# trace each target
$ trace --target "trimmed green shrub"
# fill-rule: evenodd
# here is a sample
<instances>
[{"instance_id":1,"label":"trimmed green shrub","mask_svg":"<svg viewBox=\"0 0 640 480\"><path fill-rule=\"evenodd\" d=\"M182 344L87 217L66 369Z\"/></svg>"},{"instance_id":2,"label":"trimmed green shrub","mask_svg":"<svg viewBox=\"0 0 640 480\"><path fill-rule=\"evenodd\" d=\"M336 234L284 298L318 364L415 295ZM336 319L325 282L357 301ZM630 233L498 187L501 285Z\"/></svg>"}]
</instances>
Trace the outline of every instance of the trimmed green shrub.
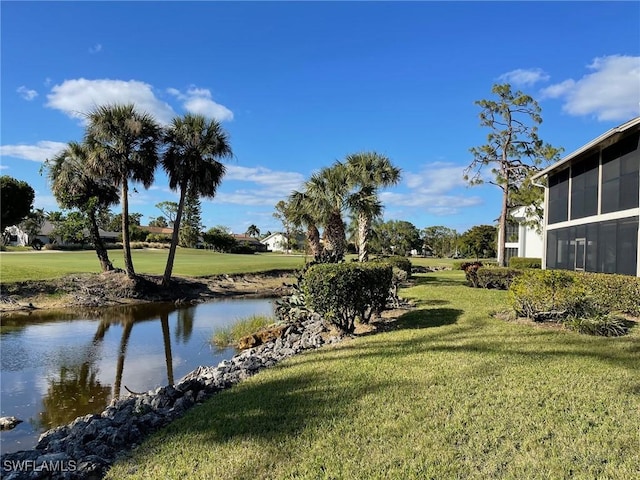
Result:
<instances>
[{"instance_id":1,"label":"trimmed green shrub","mask_svg":"<svg viewBox=\"0 0 640 480\"><path fill-rule=\"evenodd\" d=\"M590 318L616 312L640 317L640 278L623 275L575 272L556 270L528 270L514 280L510 288L510 301L517 314L536 320L574 316L582 318Z\"/></svg>"},{"instance_id":2,"label":"trimmed green shrub","mask_svg":"<svg viewBox=\"0 0 640 480\"><path fill-rule=\"evenodd\" d=\"M578 280L587 292L587 295L591 304L600 311L607 313L612 312L619 312L635 316L640 316L640 278L624 275L596 273L589 272L583 273L575 273Z\"/></svg>"},{"instance_id":3,"label":"trimmed green shrub","mask_svg":"<svg viewBox=\"0 0 640 480\"><path fill-rule=\"evenodd\" d=\"M530 268L535 269L540 269L542 261L541 258L525 257L511 257L509 260L509 268L522 269Z\"/></svg>"},{"instance_id":4,"label":"trimmed green shrub","mask_svg":"<svg viewBox=\"0 0 640 480\"><path fill-rule=\"evenodd\" d=\"M411 260L407 258L402 256L391 256L380 260L389 264L393 267L395 267L406 272L408 278L410 278L412 273L412 265Z\"/></svg>"},{"instance_id":5,"label":"trimmed green shrub","mask_svg":"<svg viewBox=\"0 0 640 480\"><path fill-rule=\"evenodd\" d=\"M584 310L586 294L585 290L575 280L575 276L570 272L558 270L527 270L513 280L509 289L509 296L511 305L519 316L524 316L539 321L563 318L572 315L580 316Z\"/></svg>"},{"instance_id":6,"label":"trimmed green shrub","mask_svg":"<svg viewBox=\"0 0 640 480\"><path fill-rule=\"evenodd\" d=\"M321 264L313 265L304 272L303 281L303 288L306 305L312 310L321 315L328 321L344 332L353 334L356 319L363 323L368 323L372 315L380 313L385 307L392 284L392 266L379 263L342 263L340 264Z\"/></svg>"},{"instance_id":7,"label":"trimmed green shrub","mask_svg":"<svg viewBox=\"0 0 640 480\"><path fill-rule=\"evenodd\" d=\"M520 275L524 272L513 268L503 267L481 267L476 270L477 287L482 288L507 290L516 276Z\"/></svg>"}]
</instances>

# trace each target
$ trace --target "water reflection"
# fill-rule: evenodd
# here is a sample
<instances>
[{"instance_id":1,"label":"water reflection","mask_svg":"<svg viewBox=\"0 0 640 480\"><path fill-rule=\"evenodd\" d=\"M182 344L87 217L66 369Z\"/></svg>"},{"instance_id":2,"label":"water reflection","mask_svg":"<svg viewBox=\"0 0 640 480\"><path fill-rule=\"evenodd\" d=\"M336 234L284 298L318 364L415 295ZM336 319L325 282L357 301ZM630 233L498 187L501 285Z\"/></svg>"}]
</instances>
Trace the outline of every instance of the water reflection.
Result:
<instances>
[{"instance_id":1,"label":"water reflection","mask_svg":"<svg viewBox=\"0 0 640 480\"><path fill-rule=\"evenodd\" d=\"M0 329L1 346L0 350L2 383L0 403L3 416L13 415L26 421L15 429L1 434L0 440L2 453L34 447L40 433L55 426L67 424L78 416L101 412L112 399L128 395L127 391L142 392L167 384L172 384L199 365L214 365L235 353L233 349L215 350L208 344L213 331L249 315L260 314L273 315L273 305L267 299L235 299L179 308L172 304L162 304L86 310L73 312L61 312L3 317Z\"/></svg>"},{"instance_id":2,"label":"water reflection","mask_svg":"<svg viewBox=\"0 0 640 480\"><path fill-rule=\"evenodd\" d=\"M68 423L77 417L103 410L103 405L109 404L111 389L110 385L103 385L98 378L98 368L89 362L79 365L61 366L58 376L47 377L48 389L42 400L42 409L37 427L44 430Z\"/></svg>"}]
</instances>

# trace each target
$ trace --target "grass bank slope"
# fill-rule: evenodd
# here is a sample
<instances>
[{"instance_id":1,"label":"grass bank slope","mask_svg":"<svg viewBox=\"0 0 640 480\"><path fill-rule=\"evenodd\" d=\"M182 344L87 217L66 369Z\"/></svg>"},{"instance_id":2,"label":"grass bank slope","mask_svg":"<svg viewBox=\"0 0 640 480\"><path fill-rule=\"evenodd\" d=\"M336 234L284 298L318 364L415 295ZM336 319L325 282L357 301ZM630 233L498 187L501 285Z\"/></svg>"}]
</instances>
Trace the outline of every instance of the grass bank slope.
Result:
<instances>
[{"instance_id":1,"label":"grass bank slope","mask_svg":"<svg viewBox=\"0 0 640 480\"><path fill-rule=\"evenodd\" d=\"M417 301L419 309L402 316L393 331L360 337L331 348L297 356L244 382L197 407L152 438L110 470L109 479L203 478L230 479L300 479L599 478L624 479L637 478L640 471L640 333L637 326L627 338L586 337L572 332L506 322L491 318L490 312L505 306L506 293L463 287L463 273L449 271L419 276L417 285L401 292Z\"/></svg>"}]
</instances>

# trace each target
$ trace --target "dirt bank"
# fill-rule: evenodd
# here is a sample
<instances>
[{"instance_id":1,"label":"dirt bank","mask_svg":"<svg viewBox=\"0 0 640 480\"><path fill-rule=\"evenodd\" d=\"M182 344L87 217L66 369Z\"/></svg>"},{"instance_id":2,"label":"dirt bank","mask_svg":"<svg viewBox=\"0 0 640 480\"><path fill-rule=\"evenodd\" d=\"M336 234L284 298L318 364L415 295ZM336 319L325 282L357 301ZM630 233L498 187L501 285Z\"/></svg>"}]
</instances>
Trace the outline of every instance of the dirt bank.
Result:
<instances>
[{"instance_id":1,"label":"dirt bank","mask_svg":"<svg viewBox=\"0 0 640 480\"><path fill-rule=\"evenodd\" d=\"M194 278L174 277L171 285L165 288L161 286L161 276L142 275L130 280L122 270L97 274L70 275L56 280L19 282L1 286L0 295L0 313L28 309L42 309L107 306L151 302L170 301L181 303L206 301L217 297L243 295L279 296L287 293L286 285L295 281L291 271L275 271L253 274L221 275Z\"/></svg>"}]
</instances>

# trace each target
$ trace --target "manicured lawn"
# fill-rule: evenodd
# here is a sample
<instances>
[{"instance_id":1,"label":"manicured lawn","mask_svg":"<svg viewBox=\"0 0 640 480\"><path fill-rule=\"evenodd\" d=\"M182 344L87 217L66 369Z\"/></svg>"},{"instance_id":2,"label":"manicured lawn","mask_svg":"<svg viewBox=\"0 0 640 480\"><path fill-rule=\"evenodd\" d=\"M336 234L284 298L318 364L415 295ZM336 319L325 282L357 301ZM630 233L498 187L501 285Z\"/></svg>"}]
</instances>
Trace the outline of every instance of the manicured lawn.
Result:
<instances>
[{"instance_id":1,"label":"manicured lawn","mask_svg":"<svg viewBox=\"0 0 640 480\"><path fill-rule=\"evenodd\" d=\"M0 278L3 283L31 280L41 280L57 278L68 274L98 272L100 268L95 252L91 251L65 252L55 251L25 252L0 252ZM209 275L257 272L278 269L296 269L304 265L305 258L301 256L291 256L275 254L238 255L214 253L206 250L186 249L177 249L173 273L177 276L205 276ZM169 250L150 250L132 250L134 266L137 273L154 274L163 274ZM109 250L109 256L115 267L124 268L123 250Z\"/></svg>"},{"instance_id":2,"label":"manicured lawn","mask_svg":"<svg viewBox=\"0 0 640 480\"><path fill-rule=\"evenodd\" d=\"M505 306L506 292L465 288L461 271L419 275L418 285L401 292L417 301L419 309L402 316L397 330L361 337L334 347L296 356L212 398L163 430L112 469L108 478L325 479L447 479L527 478L630 479L640 475L640 328L635 327L629 336L620 338L590 337L571 332L492 319L490 313Z\"/></svg>"}]
</instances>

